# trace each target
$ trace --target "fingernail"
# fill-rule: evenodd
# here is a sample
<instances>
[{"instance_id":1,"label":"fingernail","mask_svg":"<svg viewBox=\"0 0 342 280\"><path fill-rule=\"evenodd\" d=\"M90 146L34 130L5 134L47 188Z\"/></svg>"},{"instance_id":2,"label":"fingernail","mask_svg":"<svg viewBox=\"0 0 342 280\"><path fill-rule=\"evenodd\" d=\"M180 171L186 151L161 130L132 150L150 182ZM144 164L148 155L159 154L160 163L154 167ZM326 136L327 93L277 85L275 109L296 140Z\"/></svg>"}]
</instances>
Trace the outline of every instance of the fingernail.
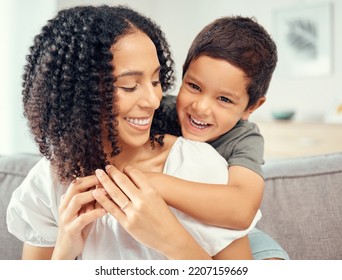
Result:
<instances>
[{"instance_id":1,"label":"fingernail","mask_svg":"<svg viewBox=\"0 0 342 280\"><path fill-rule=\"evenodd\" d=\"M106 165L105 168L106 171L112 167L112 165Z\"/></svg>"},{"instance_id":2,"label":"fingernail","mask_svg":"<svg viewBox=\"0 0 342 280\"><path fill-rule=\"evenodd\" d=\"M96 169L95 172L98 177L100 177L104 175L104 171L100 169Z\"/></svg>"}]
</instances>

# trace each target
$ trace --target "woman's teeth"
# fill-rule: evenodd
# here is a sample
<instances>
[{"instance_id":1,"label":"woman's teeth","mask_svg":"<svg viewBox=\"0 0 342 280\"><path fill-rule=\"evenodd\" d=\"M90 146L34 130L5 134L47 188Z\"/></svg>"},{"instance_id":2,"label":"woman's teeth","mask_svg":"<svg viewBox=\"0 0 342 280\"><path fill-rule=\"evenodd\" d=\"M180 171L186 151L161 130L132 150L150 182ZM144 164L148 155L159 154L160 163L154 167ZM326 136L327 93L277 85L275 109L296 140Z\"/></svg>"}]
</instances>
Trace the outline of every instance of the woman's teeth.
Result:
<instances>
[{"instance_id":1,"label":"woman's teeth","mask_svg":"<svg viewBox=\"0 0 342 280\"><path fill-rule=\"evenodd\" d=\"M129 118L125 118L127 121L128 122L135 125L139 126L143 126L149 124L150 120L150 118L145 119Z\"/></svg>"}]
</instances>

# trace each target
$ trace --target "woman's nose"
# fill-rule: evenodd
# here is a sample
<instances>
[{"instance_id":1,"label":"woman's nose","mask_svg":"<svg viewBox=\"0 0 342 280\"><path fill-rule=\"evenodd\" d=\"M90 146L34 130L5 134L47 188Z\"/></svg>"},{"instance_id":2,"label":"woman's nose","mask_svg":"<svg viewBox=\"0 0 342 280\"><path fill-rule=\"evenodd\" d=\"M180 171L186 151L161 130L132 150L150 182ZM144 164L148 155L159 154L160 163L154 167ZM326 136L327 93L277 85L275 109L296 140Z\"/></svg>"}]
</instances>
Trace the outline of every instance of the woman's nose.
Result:
<instances>
[{"instance_id":1,"label":"woman's nose","mask_svg":"<svg viewBox=\"0 0 342 280\"><path fill-rule=\"evenodd\" d=\"M145 107L149 107L155 109L156 109L160 106L160 102L162 97L162 91L160 87L155 87L152 85L150 86L146 86L143 95L144 95L142 99L142 106Z\"/></svg>"}]
</instances>

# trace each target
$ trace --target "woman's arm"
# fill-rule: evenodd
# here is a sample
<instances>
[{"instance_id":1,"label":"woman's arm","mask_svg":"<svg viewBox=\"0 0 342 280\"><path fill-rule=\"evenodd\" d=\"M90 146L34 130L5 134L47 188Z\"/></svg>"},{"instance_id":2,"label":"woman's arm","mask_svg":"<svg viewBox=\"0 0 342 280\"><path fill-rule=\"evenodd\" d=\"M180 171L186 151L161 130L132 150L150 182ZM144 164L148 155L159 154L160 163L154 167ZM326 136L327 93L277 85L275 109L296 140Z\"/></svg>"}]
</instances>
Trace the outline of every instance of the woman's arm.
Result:
<instances>
[{"instance_id":1,"label":"woman's arm","mask_svg":"<svg viewBox=\"0 0 342 280\"><path fill-rule=\"evenodd\" d=\"M260 206L264 187L264 180L260 175L244 167L238 166L231 166L229 169L229 179L227 185L218 185L198 183L187 181L167 175L159 173L145 173L154 187L161 195L167 204L205 223L228 228L241 230L249 227L256 213Z\"/></svg>"},{"instance_id":2,"label":"woman's arm","mask_svg":"<svg viewBox=\"0 0 342 280\"><path fill-rule=\"evenodd\" d=\"M26 243L24 243L22 255L22 259L25 260L47 260L51 259L53 252L54 248L52 247L38 247L30 245Z\"/></svg>"}]
</instances>

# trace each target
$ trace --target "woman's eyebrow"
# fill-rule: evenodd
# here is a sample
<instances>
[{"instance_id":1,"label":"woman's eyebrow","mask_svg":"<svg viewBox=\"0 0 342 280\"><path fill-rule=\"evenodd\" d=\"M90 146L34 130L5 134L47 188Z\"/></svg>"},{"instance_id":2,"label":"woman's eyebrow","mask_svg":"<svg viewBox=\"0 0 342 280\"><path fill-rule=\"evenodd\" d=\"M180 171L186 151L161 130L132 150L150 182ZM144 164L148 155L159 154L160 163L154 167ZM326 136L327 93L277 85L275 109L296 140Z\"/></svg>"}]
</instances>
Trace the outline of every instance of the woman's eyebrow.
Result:
<instances>
[{"instance_id":1,"label":"woman's eyebrow","mask_svg":"<svg viewBox=\"0 0 342 280\"><path fill-rule=\"evenodd\" d=\"M117 74L117 78L128 76L139 76L143 75L144 72L143 71L133 70L128 70L123 72L118 75ZM161 67L160 65L154 70L153 74L155 74L160 71Z\"/></svg>"},{"instance_id":2,"label":"woman's eyebrow","mask_svg":"<svg viewBox=\"0 0 342 280\"><path fill-rule=\"evenodd\" d=\"M143 72L141 71L126 71L124 72L120 73L122 74L117 75L117 78L121 77L130 76L139 76L143 75Z\"/></svg>"}]
</instances>

